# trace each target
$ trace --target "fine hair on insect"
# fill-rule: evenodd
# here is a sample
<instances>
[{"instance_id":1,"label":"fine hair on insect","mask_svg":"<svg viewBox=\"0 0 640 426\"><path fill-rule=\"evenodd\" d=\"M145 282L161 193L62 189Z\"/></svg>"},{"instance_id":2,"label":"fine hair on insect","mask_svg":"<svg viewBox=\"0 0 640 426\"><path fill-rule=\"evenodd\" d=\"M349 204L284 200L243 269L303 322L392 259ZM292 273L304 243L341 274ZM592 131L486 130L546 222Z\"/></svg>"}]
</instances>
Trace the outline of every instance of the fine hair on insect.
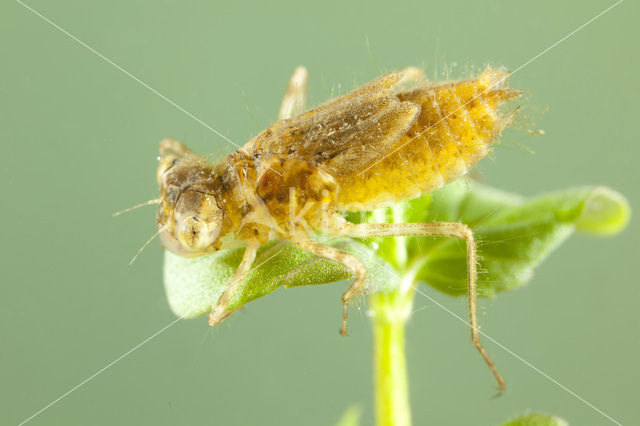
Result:
<instances>
[{"instance_id":1,"label":"fine hair on insect","mask_svg":"<svg viewBox=\"0 0 640 426\"><path fill-rule=\"evenodd\" d=\"M344 212L370 211L429 193L464 175L489 153L500 134L511 122L514 115L501 113L501 107L506 101L520 97L521 92L505 86L507 72L488 67L476 77L459 81L430 82L419 69L412 67L389 73L309 110L305 110L307 70L299 66L293 74L281 104L278 120L251 139L239 150L217 161L210 162L174 139L166 139L160 142L160 160L156 175L161 197L143 204L157 204L157 232L163 246L177 255L188 257L200 256L244 243L244 253L240 263L209 314L209 325L216 325L233 313L229 305L255 260L258 249L270 240L283 240L309 253L337 262L353 272L355 278L342 296L343 311L340 332L346 336L349 301L365 291L366 268L358 257L314 240L315 233L360 238L399 236L434 236L458 238L466 243L469 322L473 343L491 370L501 390L505 388L504 380L480 342L477 317L477 257L475 235L466 224L455 222L408 223L351 223L345 219Z\"/></svg>"}]
</instances>

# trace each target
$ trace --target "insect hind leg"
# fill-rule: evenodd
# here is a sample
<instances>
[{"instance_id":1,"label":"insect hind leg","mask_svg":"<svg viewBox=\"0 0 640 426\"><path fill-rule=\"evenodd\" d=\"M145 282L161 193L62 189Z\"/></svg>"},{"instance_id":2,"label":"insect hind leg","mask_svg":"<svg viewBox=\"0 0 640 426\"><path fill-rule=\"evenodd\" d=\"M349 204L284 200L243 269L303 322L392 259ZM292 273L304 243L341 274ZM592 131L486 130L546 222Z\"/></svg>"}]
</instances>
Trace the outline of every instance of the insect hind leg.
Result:
<instances>
[{"instance_id":1,"label":"insect hind leg","mask_svg":"<svg viewBox=\"0 0 640 426\"><path fill-rule=\"evenodd\" d=\"M501 392L505 391L505 383L501 375L480 341L480 336L477 315L477 256L476 245L473 232L466 224L451 222L414 223L388 224L352 224L345 221L339 221L334 232L354 237L363 238L393 236L446 236L464 239L466 243L467 255L467 275L468 297L469 325L471 329L471 338L474 345L493 374Z\"/></svg>"}]
</instances>

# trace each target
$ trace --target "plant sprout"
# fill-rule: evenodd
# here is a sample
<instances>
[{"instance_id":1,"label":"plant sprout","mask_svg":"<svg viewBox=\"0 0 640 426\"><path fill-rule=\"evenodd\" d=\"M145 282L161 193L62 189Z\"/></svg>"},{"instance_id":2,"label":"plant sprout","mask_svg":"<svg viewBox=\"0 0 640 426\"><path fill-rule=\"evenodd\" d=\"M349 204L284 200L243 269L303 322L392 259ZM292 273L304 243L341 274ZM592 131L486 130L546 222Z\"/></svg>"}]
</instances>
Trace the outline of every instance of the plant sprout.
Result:
<instances>
[{"instance_id":1,"label":"plant sprout","mask_svg":"<svg viewBox=\"0 0 640 426\"><path fill-rule=\"evenodd\" d=\"M478 241L479 264L478 291L480 296L489 297L523 286L530 280L536 267L555 249L575 232L602 236L613 235L624 228L630 216L628 204L622 195L606 187L577 187L530 198L508 193L462 179L428 195L375 211L347 215L348 221L373 223L459 221L472 227ZM404 330L411 313L414 294L424 285L453 296L464 296L466 292L466 253L464 243L453 238L427 237L375 238L365 240L317 235L319 241L357 256L368 267L367 288L374 338L376 424L406 426L411 424L405 354ZM282 242L273 242L260 249L253 269L242 284L229 308L238 308L279 288L334 283L352 278L352 274L341 265L315 256ZM165 252L164 281L169 304L176 315L192 318L208 313L240 261L242 248L189 259ZM551 416L532 414L507 422L504 426L529 425L541 426L566 425L564 420ZM358 410L349 409L339 425L357 425L359 416Z\"/></svg>"}]
</instances>

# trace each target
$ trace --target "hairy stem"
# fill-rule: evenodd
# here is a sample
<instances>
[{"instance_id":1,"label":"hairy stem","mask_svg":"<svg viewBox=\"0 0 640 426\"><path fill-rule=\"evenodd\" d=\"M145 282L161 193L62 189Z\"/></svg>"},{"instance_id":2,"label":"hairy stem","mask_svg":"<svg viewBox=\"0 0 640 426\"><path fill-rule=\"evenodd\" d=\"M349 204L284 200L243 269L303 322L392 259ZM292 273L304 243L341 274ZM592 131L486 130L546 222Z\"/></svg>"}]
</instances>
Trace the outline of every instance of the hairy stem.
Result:
<instances>
[{"instance_id":1,"label":"hairy stem","mask_svg":"<svg viewBox=\"0 0 640 426\"><path fill-rule=\"evenodd\" d=\"M399 290L392 293L379 293L370 295L374 340L374 366L376 426L411 426L411 418L405 350L405 326L411 311L413 295L413 291L406 292Z\"/></svg>"}]
</instances>

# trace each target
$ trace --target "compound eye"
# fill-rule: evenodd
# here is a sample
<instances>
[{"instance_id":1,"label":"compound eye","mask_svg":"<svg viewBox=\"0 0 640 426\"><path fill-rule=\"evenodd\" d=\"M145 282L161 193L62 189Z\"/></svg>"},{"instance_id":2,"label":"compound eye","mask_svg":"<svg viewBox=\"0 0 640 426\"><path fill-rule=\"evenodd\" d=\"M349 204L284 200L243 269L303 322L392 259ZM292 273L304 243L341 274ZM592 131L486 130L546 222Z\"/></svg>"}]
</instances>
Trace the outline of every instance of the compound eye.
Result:
<instances>
[{"instance_id":1,"label":"compound eye","mask_svg":"<svg viewBox=\"0 0 640 426\"><path fill-rule=\"evenodd\" d=\"M201 251L205 249L213 243L207 224L199 220L193 216L189 216L181 221L178 231L178 238L182 246L188 250L193 251Z\"/></svg>"}]
</instances>

